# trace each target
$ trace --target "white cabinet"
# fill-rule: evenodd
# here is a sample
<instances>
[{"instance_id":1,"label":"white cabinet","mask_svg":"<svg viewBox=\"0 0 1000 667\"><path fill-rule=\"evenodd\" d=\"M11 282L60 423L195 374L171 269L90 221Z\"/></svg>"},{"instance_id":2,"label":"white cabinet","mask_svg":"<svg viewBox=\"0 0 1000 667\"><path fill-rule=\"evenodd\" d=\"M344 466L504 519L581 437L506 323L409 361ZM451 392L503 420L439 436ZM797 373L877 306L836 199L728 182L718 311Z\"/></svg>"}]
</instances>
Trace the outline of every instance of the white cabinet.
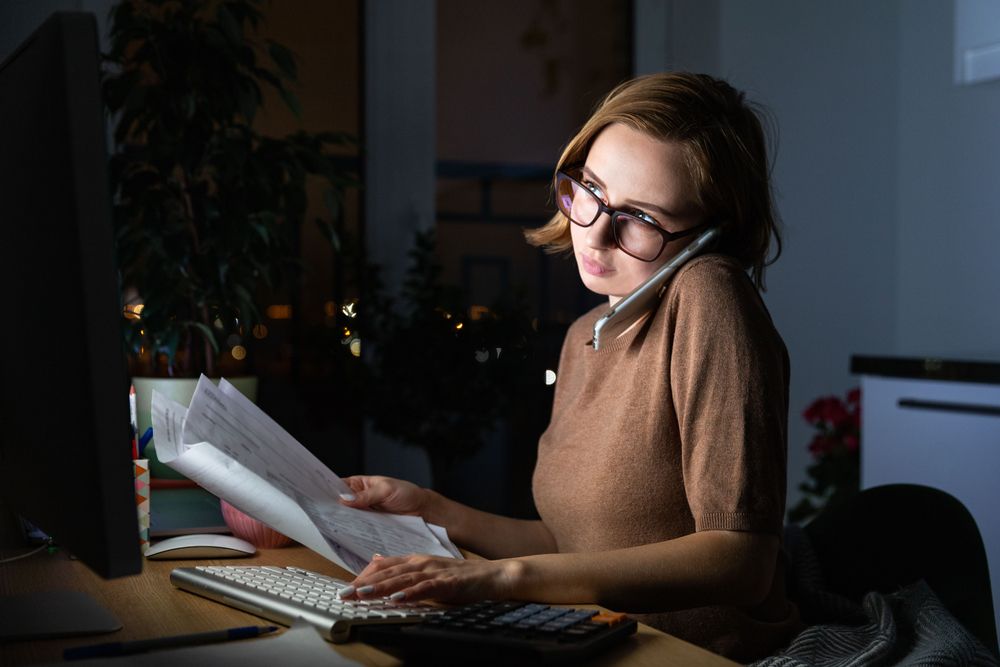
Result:
<instances>
[{"instance_id":1,"label":"white cabinet","mask_svg":"<svg viewBox=\"0 0 1000 667\"><path fill-rule=\"evenodd\" d=\"M851 371L861 374L862 410L861 482L863 488L892 483L915 483L939 488L953 495L967 507L977 522L987 551L997 625L1000 634L1000 469L1000 364L967 363L945 366L950 362L909 360L885 360L881 366L877 357L854 357ZM976 381L932 379L917 376L962 378L961 368L971 369ZM921 364L926 366L927 373L919 373ZM891 376L893 372L914 377ZM996 380L989 380L995 371Z\"/></svg>"}]
</instances>

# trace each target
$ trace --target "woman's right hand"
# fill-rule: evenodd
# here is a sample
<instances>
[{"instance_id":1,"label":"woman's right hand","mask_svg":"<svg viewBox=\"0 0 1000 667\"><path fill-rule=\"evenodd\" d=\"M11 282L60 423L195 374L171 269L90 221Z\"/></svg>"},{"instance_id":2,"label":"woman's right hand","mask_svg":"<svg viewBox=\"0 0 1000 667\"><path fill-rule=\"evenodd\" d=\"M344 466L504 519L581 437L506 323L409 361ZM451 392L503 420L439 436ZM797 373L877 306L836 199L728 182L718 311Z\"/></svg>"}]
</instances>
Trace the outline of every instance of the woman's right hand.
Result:
<instances>
[{"instance_id":1,"label":"woman's right hand","mask_svg":"<svg viewBox=\"0 0 1000 667\"><path fill-rule=\"evenodd\" d=\"M407 481L383 476L358 476L347 477L343 481L350 487L352 494L340 494L340 502L351 507L376 510L398 514L424 516L431 495L428 490Z\"/></svg>"}]
</instances>

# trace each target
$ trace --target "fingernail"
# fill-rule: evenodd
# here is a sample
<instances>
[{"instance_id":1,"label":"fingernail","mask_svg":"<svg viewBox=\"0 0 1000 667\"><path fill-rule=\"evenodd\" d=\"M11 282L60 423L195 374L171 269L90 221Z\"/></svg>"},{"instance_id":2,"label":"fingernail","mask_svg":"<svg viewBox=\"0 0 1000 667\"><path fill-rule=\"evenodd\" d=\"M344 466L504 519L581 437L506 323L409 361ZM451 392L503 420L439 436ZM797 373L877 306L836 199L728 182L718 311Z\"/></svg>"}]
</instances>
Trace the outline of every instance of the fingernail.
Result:
<instances>
[{"instance_id":1,"label":"fingernail","mask_svg":"<svg viewBox=\"0 0 1000 667\"><path fill-rule=\"evenodd\" d=\"M358 594L366 595L374 592L374 585L366 585L357 589Z\"/></svg>"},{"instance_id":2,"label":"fingernail","mask_svg":"<svg viewBox=\"0 0 1000 667\"><path fill-rule=\"evenodd\" d=\"M372 559L375 560L381 559L383 558L382 554L376 553L374 553Z\"/></svg>"},{"instance_id":3,"label":"fingernail","mask_svg":"<svg viewBox=\"0 0 1000 667\"><path fill-rule=\"evenodd\" d=\"M345 501L352 502L356 500L355 494L351 493L339 493L339 497Z\"/></svg>"},{"instance_id":4,"label":"fingernail","mask_svg":"<svg viewBox=\"0 0 1000 667\"><path fill-rule=\"evenodd\" d=\"M390 595L389 598L391 600L396 601L404 599L406 597L406 593L403 591L397 591Z\"/></svg>"},{"instance_id":5,"label":"fingernail","mask_svg":"<svg viewBox=\"0 0 1000 667\"><path fill-rule=\"evenodd\" d=\"M353 585L349 585L339 590L338 597L345 597L350 595L354 593L356 589Z\"/></svg>"}]
</instances>

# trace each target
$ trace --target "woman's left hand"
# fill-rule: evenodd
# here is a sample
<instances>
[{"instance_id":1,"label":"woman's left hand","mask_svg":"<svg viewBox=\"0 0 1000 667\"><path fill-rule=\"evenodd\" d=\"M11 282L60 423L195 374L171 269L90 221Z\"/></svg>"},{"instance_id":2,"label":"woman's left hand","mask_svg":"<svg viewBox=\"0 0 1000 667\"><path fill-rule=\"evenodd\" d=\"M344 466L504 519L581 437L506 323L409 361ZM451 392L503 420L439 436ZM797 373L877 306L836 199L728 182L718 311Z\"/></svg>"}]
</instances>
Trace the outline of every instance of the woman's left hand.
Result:
<instances>
[{"instance_id":1,"label":"woman's left hand","mask_svg":"<svg viewBox=\"0 0 1000 667\"><path fill-rule=\"evenodd\" d=\"M487 599L497 600L511 598L513 589L513 581L518 569L516 560L466 560L424 555L412 555L400 557L383 557L377 555L352 583L353 589L348 595L341 593L341 598L376 599L389 596L397 600L410 600L432 599L447 603L458 604Z\"/></svg>"}]
</instances>

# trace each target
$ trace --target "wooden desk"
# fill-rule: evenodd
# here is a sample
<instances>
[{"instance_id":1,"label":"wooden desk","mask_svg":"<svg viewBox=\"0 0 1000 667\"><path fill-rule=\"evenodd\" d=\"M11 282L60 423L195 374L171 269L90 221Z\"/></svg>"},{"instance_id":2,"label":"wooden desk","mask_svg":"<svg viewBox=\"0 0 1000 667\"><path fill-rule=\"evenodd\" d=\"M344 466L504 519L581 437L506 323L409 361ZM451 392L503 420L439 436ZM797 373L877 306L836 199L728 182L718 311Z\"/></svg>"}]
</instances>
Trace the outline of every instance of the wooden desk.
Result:
<instances>
[{"instance_id":1,"label":"wooden desk","mask_svg":"<svg viewBox=\"0 0 1000 667\"><path fill-rule=\"evenodd\" d=\"M177 589L169 583L171 569L194 564L295 566L342 578L351 578L348 574L324 558L301 546L281 549L262 550L253 558L206 561L146 561L141 575L108 581L104 581L80 563L61 554L42 553L0 566L0 595L59 590L76 590L88 593L118 616L124 627L116 633L77 638L16 642L0 646L0 667L61 660L62 652L66 647L113 641L125 641L259 624L260 618ZM641 624L638 633L623 645L597 657L591 665L661 666L670 664L711 667L735 664L700 648ZM388 667L402 664L396 658L365 644L352 642L344 644L329 644L331 650L367 665ZM0 551L0 558L17 555L9 549Z\"/></svg>"}]
</instances>

